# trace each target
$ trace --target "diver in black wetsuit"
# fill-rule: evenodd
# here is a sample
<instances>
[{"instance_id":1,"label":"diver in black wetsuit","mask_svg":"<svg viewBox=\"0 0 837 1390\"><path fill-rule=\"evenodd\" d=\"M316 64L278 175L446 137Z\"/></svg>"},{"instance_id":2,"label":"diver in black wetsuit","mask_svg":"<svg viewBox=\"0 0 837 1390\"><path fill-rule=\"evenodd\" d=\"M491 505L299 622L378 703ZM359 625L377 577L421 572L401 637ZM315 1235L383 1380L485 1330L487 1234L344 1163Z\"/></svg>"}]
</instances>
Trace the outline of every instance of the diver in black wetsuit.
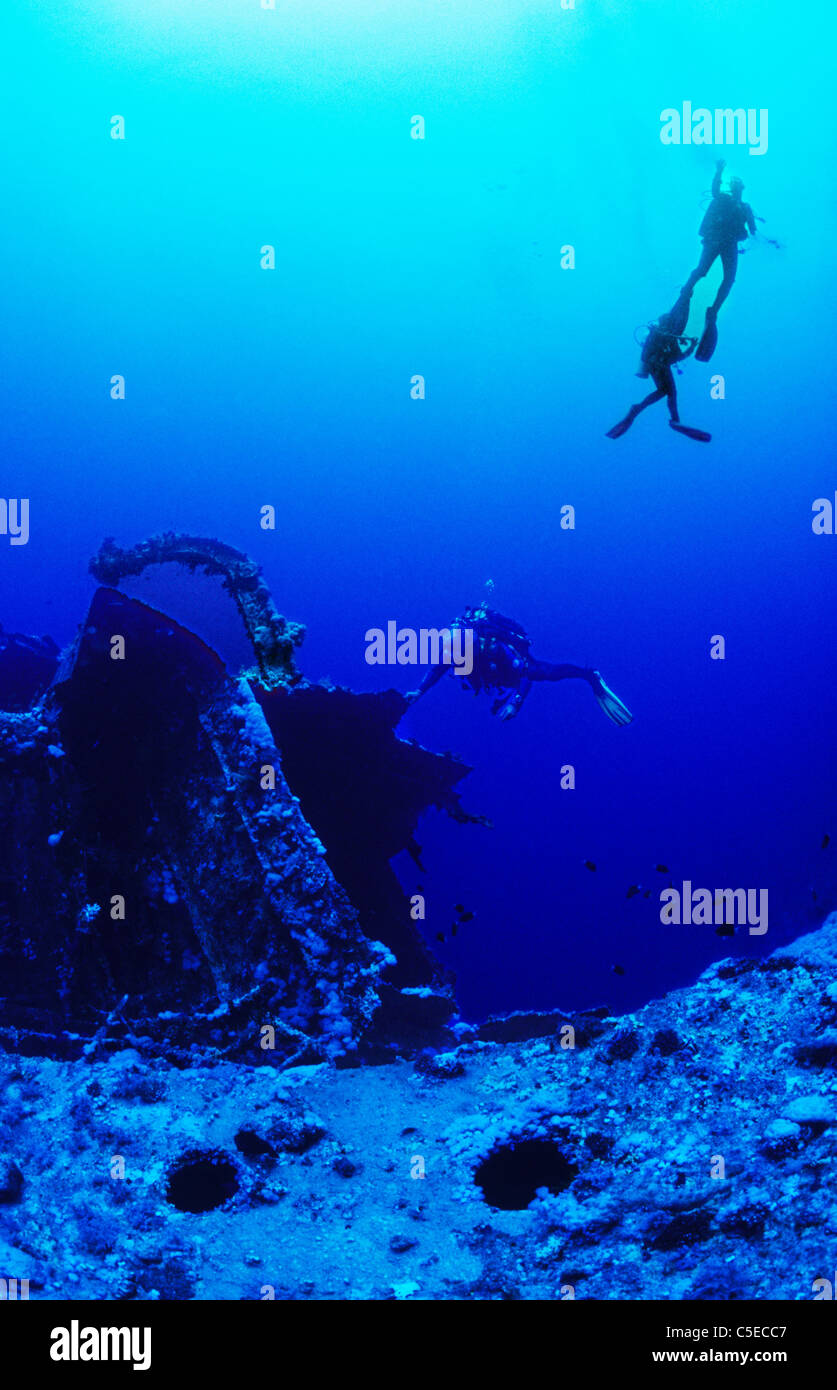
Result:
<instances>
[{"instance_id":1,"label":"diver in black wetsuit","mask_svg":"<svg viewBox=\"0 0 837 1390\"><path fill-rule=\"evenodd\" d=\"M703 442L710 442L712 436L704 431L680 423L676 387L672 370L675 364L689 356L695 347L696 339L683 336L682 330L685 325L684 303L682 297L669 313L661 315L657 323L652 325L642 351L640 376L651 376L656 389L640 402L632 406L625 417L607 432L608 437L616 439L623 435L642 411L662 399L667 399L671 427L690 438Z\"/></svg>"},{"instance_id":2,"label":"diver in black wetsuit","mask_svg":"<svg viewBox=\"0 0 837 1390\"><path fill-rule=\"evenodd\" d=\"M712 184L712 200L698 229L704 245L698 265L683 287L681 294L688 300L698 280L706 275L718 257L722 260L723 277L713 304L707 309L705 329L696 353L696 361L709 361L717 343L717 314L730 292L736 276L740 241L757 234L756 220L751 206L742 200L744 185L740 178L730 179L730 192L721 192L721 178L725 165L725 160L718 160Z\"/></svg>"},{"instance_id":3,"label":"diver in black wetsuit","mask_svg":"<svg viewBox=\"0 0 837 1390\"><path fill-rule=\"evenodd\" d=\"M537 660L529 654L530 639L519 624L482 605L475 609L468 609L452 626L473 631L473 669L469 675L456 677L477 694L481 691L497 692L491 711L504 721L514 717L519 711L534 682L576 678L588 681L602 710L617 725L625 725L633 719L631 713L606 685L598 671L565 663L555 664ZM438 664L429 667L418 689L408 693L407 698L413 702L435 685L450 667Z\"/></svg>"}]
</instances>

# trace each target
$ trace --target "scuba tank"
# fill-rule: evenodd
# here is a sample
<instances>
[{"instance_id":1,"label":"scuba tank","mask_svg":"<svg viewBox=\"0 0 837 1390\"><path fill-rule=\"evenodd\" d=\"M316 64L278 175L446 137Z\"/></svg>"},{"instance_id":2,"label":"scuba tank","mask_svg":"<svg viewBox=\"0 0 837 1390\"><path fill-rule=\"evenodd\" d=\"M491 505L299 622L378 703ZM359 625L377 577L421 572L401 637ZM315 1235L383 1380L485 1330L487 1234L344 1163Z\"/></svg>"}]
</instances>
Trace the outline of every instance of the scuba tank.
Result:
<instances>
[{"instance_id":1,"label":"scuba tank","mask_svg":"<svg viewBox=\"0 0 837 1390\"><path fill-rule=\"evenodd\" d=\"M504 677L511 677L513 670L524 668L527 662L531 640L519 622L504 616L482 604L478 608L468 609L452 626L473 628L475 654L474 669L470 677L463 679L463 686L475 689L508 689L508 682Z\"/></svg>"}]
</instances>

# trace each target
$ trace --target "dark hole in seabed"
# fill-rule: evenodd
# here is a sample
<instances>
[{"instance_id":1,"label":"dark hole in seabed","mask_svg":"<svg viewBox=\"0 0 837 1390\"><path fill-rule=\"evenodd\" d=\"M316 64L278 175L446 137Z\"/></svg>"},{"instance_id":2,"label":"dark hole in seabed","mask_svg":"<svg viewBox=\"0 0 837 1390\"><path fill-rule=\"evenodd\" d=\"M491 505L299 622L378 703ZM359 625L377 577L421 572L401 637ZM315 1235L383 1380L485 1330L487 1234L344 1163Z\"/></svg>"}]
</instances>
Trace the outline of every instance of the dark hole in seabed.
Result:
<instances>
[{"instance_id":1,"label":"dark hole in seabed","mask_svg":"<svg viewBox=\"0 0 837 1390\"><path fill-rule=\"evenodd\" d=\"M266 1155L273 1155L275 1151L272 1145L252 1130L243 1129L238 1131L234 1137L236 1148L246 1157L258 1157Z\"/></svg>"},{"instance_id":2,"label":"dark hole in seabed","mask_svg":"<svg viewBox=\"0 0 837 1390\"><path fill-rule=\"evenodd\" d=\"M215 1209L224 1203L238 1191L238 1179L235 1165L222 1157L210 1154L188 1156L177 1164L169 1176L167 1200L179 1210L192 1213L200 1213Z\"/></svg>"},{"instance_id":3,"label":"dark hole in seabed","mask_svg":"<svg viewBox=\"0 0 837 1390\"><path fill-rule=\"evenodd\" d=\"M523 1210L531 1203L538 1188L546 1188L555 1195L568 1188L580 1170L566 1158L556 1144L546 1140L530 1139L498 1147L480 1164L475 1173L475 1184L482 1188L485 1200L490 1206L503 1210Z\"/></svg>"}]
</instances>

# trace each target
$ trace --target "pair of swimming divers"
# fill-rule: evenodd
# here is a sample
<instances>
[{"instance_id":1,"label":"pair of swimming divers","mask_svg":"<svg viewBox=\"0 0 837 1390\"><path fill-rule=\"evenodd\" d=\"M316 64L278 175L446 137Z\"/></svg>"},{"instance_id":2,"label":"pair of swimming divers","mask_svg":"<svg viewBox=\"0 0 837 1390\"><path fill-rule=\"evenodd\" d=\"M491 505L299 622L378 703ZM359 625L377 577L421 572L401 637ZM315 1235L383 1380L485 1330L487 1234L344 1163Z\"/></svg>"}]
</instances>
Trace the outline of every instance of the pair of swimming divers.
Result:
<instances>
[{"instance_id":1,"label":"pair of swimming divers","mask_svg":"<svg viewBox=\"0 0 837 1390\"><path fill-rule=\"evenodd\" d=\"M613 439L623 435L642 411L659 400L667 399L672 429L701 442L710 442L710 434L680 423L672 367L695 351L696 360L709 362L717 343L717 316L735 281L740 241L756 234L756 221L751 207L742 201L743 181L733 177L726 192L720 188L726 161L718 160L712 186L712 199L698 231L704 245L698 264L683 287L673 308L653 325L643 347L639 377L651 377L656 388L645 399L631 407L626 417L606 433ZM581 679L587 682L604 713L618 726L628 725L633 716L595 669L538 660L530 653L530 640L521 625L484 605L467 611L451 625L473 632L473 668L469 675L456 678L472 691L494 694L492 712L504 721L515 717L535 682ZM720 257L724 274L713 304L707 309L705 328L700 341L684 336L693 289ZM411 704L435 685L450 667L440 664L429 667L418 689L407 694Z\"/></svg>"},{"instance_id":2,"label":"pair of swimming divers","mask_svg":"<svg viewBox=\"0 0 837 1390\"><path fill-rule=\"evenodd\" d=\"M725 161L718 160L712 185L712 199L699 229L703 249L697 266L684 285L672 309L653 324L643 347L638 377L651 377L656 389L630 408L626 416L606 433L615 440L623 435L642 411L662 399L667 399L671 428L699 442L711 442L710 433L680 423L676 389L672 368L696 350L695 359L704 363L710 360L717 344L717 316L733 285L736 275L740 242L756 234L756 220L752 209L742 198L744 183L739 177L731 178L728 191L722 191L721 184ZM723 277L713 304L707 310L704 330L700 341L684 336L694 286L707 274L719 257L722 263Z\"/></svg>"}]
</instances>

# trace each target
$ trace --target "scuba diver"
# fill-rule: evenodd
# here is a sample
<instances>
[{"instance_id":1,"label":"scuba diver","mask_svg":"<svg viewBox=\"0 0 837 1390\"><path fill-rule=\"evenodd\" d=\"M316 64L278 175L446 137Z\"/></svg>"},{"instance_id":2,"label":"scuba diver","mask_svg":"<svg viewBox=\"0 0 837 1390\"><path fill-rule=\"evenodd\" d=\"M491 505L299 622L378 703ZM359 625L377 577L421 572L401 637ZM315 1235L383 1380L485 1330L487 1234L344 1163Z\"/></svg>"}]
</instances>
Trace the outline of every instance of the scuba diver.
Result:
<instances>
[{"instance_id":1,"label":"scuba diver","mask_svg":"<svg viewBox=\"0 0 837 1390\"><path fill-rule=\"evenodd\" d=\"M632 721L632 714L605 683L598 671L566 663L554 664L535 659L529 652L530 639L520 625L483 605L468 610L450 626L473 631L473 667L469 675L456 677L478 695L480 691L497 692L491 711L504 721L517 715L534 682L575 678L587 681L604 713L617 725L623 726ZM450 667L440 663L429 667L418 689L407 693L407 699L412 703L434 686Z\"/></svg>"},{"instance_id":2,"label":"scuba diver","mask_svg":"<svg viewBox=\"0 0 837 1390\"><path fill-rule=\"evenodd\" d=\"M672 310L661 316L655 324L650 325L650 331L642 349L640 369L636 375L643 377L651 376L656 388L639 403L632 405L626 416L606 433L612 440L621 437L630 427L640 413L653 404L665 398L668 404L671 428L692 439L707 443L711 441L711 435L705 431L680 423L676 388L672 368L675 364L689 356L694 349L697 339L684 337L689 307L688 297L683 290Z\"/></svg>"},{"instance_id":3,"label":"scuba diver","mask_svg":"<svg viewBox=\"0 0 837 1390\"><path fill-rule=\"evenodd\" d=\"M736 276L739 252L738 243L750 236L756 236L756 219L751 206L741 200L745 183L738 177L731 178L729 192L721 192L721 177L726 164L723 159L716 161L716 169L711 188L712 199L698 230L703 242L703 248L699 262L684 286L681 294L688 301L697 282L707 274L717 258L721 257L723 277L713 304L707 310L704 330L695 355L696 361L707 362L712 358L717 342L717 314L729 294Z\"/></svg>"}]
</instances>

